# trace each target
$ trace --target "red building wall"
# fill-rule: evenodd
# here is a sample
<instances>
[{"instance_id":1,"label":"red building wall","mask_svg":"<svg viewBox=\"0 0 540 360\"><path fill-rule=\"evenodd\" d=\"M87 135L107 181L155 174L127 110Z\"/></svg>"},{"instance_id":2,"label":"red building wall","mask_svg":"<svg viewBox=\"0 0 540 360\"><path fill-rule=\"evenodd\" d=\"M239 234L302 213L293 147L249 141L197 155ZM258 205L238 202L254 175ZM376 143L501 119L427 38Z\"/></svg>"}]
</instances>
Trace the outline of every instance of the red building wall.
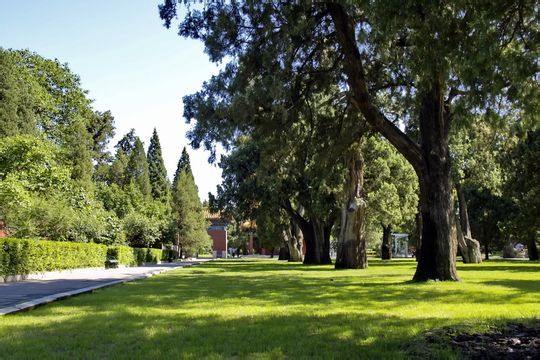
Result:
<instances>
[{"instance_id":1,"label":"red building wall","mask_svg":"<svg viewBox=\"0 0 540 360\"><path fill-rule=\"evenodd\" d=\"M209 235L213 241L212 249L216 257L222 258L226 257L227 251L227 231L223 228L210 227L207 231Z\"/></svg>"}]
</instances>

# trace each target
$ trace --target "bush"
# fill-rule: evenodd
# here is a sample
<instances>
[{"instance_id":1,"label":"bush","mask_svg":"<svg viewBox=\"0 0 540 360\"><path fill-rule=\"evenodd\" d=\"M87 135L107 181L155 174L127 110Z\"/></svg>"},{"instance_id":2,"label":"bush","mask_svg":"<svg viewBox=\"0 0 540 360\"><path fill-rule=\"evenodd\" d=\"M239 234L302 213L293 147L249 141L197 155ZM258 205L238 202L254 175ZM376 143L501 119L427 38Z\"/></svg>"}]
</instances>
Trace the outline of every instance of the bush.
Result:
<instances>
[{"instance_id":1,"label":"bush","mask_svg":"<svg viewBox=\"0 0 540 360\"><path fill-rule=\"evenodd\" d=\"M127 266L135 266L140 265L144 263L157 263L161 261L164 256L161 249L155 249L137 248L133 248L126 246L115 246L109 248L108 257L118 260L119 264Z\"/></svg>"},{"instance_id":2,"label":"bush","mask_svg":"<svg viewBox=\"0 0 540 360\"><path fill-rule=\"evenodd\" d=\"M87 267L103 267L107 256L107 246L98 244L88 243L60 242L34 239L22 239L6 238L0 240L0 276L15 275L24 275L32 273L59 270Z\"/></svg>"}]
</instances>

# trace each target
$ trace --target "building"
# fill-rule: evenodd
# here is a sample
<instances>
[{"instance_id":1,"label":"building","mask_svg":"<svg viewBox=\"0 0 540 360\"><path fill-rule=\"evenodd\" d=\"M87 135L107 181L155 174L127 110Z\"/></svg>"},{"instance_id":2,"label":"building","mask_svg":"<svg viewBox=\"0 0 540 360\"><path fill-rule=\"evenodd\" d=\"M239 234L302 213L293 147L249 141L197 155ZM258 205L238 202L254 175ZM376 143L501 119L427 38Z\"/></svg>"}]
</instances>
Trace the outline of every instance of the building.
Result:
<instances>
[{"instance_id":1,"label":"building","mask_svg":"<svg viewBox=\"0 0 540 360\"><path fill-rule=\"evenodd\" d=\"M213 242L212 246L212 250L214 258L226 258L228 250L228 244L227 227L228 223L223 217L220 213L212 213L207 209L205 209L205 219L211 223L207 231Z\"/></svg>"}]
</instances>

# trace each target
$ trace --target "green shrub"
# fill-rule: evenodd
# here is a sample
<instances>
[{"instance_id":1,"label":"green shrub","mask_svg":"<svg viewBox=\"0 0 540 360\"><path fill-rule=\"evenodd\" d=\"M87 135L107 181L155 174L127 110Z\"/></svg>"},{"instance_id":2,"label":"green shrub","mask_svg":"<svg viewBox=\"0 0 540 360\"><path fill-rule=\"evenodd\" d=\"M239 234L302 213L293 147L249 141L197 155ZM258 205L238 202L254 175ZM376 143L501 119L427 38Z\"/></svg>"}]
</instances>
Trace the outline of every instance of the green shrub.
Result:
<instances>
[{"instance_id":1,"label":"green shrub","mask_svg":"<svg viewBox=\"0 0 540 360\"><path fill-rule=\"evenodd\" d=\"M132 248L127 246L115 246L109 248L108 257L118 260L119 264L127 266L135 266L140 265L144 263L157 263L161 261L163 256L161 249Z\"/></svg>"},{"instance_id":2,"label":"green shrub","mask_svg":"<svg viewBox=\"0 0 540 360\"><path fill-rule=\"evenodd\" d=\"M88 267L103 267L107 256L107 247L104 245L89 243L62 242L32 239L24 239L6 238L0 240L0 276L13 275L20 275L40 272L69 269Z\"/></svg>"},{"instance_id":3,"label":"green shrub","mask_svg":"<svg viewBox=\"0 0 540 360\"><path fill-rule=\"evenodd\" d=\"M164 249L163 251L162 249L162 254L161 261L164 262L172 262L173 260L178 258L178 252L174 250L170 249Z\"/></svg>"},{"instance_id":4,"label":"green shrub","mask_svg":"<svg viewBox=\"0 0 540 360\"><path fill-rule=\"evenodd\" d=\"M107 259L117 259L119 264L127 266L136 266L145 263L157 263L166 258L163 251L159 249L133 248L126 246L114 246L108 247L102 244L65 242L32 239L0 238L0 276L15 275L22 275L50 271L89 267L103 267Z\"/></svg>"}]
</instances>

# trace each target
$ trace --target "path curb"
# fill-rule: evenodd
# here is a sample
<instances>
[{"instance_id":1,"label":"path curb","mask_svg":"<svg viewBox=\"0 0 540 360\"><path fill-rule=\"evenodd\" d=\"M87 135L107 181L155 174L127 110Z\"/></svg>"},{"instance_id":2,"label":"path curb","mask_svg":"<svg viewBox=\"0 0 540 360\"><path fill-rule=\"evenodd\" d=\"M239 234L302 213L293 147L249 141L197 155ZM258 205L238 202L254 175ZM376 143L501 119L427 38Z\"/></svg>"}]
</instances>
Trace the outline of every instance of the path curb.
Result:
<instances>
[{"instance_id":1,"label":"path curb","mask_svg":"<svg viewBox=\"0 0 540 360\"><path fill-rule=\"evenodd\" d=\"M204 262L195 262L171 268L166 268L143 274L134 275L127 278L112 281L82 288L50 295L29 301L2 308L0 308L0 316L19 312L32 309L38 306L46 304L81 294L93 292L94 290L122 283L124 283L147 278L169 271L203 263Z\"/></svg>"}]
</instances>

